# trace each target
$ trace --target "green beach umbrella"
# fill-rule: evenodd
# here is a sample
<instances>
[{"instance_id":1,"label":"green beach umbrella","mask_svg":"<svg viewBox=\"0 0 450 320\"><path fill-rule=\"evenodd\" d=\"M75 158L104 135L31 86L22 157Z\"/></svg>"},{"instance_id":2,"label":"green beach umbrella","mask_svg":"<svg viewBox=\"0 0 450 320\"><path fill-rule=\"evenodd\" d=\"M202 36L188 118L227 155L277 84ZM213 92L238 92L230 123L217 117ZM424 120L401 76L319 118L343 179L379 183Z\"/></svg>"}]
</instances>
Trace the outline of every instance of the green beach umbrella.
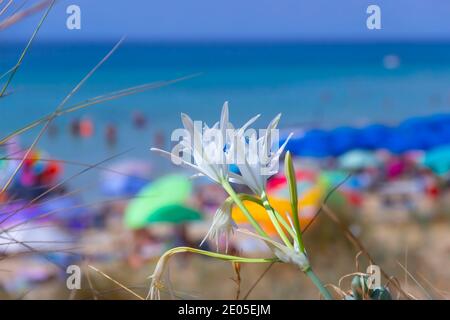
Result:
<instances>
[{"instance_id":1,"label":"green beach umbrella","mask_svg":"<svg viewBox=\"0 0 450 320\"><path fill-rule=\"evenodd\" d=\"M168 175L155 181L144 187L128 205L125 211L124 221L126 226L133 229L145 227L149 222L150 216L158 210L164 207L174 205L183 205L188 199L192 191L192 184L188 177L181 175Z\"/></svg>"},{"instance_id":2,"label":"green beach umbrella","mask_svg":"<svg viewBox=\"0 0 450 320\"><path fill-rule=\"evenodd\" d=\"M331 188L340 184L347 178L348 174L348 173L342 170L325 170L320 173L319 179L319 184L327 188Z\"/></svg>"},{"instance_id":3,"label":"green beach umbrella","mask_svg":"<svg viewBox=\"0 0 450 320\"><path fill-rule=\"evenodd\" d=\"M147 224L160 223L167 223L176 224L200 220L202 219L202 214L196 210L192 208L183 205L175 204L162 207L151 212L148 216L146 220Z\"/></svg>"}]
</instances>

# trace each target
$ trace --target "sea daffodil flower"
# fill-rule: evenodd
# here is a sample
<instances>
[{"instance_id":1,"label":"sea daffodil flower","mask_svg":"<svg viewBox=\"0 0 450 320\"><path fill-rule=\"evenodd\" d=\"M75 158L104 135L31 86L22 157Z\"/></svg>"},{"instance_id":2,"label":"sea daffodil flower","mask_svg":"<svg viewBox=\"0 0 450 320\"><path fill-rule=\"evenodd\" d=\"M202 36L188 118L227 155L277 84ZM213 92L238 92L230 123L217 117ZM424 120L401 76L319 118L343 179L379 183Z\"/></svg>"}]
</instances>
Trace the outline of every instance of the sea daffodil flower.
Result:
<instances>
[{"instance_id":1,"label":"sea daffodil flower","mask_svg":"<svg viewBox=\"0 0 450 320\"><path fill-rule=\"evenodd\" d=\"M195 169L201 174L220 184L230 196L216 212L211 226L205 238L212 238L218 244L219 237L224 234L228 244L228 238L236 228L231 213L232 206L236 205L244 214L257 233L236 229L241 232L265 242L273 253L274 258L247 258L186 247L174 248L168 251L161 257L153 274L151 288L149 295L152 298L160 298L159 290L162 286L164 270L170 256L179 252L192 252L232 262L282 262L296 265L308 276L326 299L332 299L330 294L320 281L312 270L303 244L298 216L298 205L295 175L290 154L287 154L285 174L289 185L292 211L292 219L287 215L288 221L272 207L266 193L266 183L268 178L276 173L279 159L290 137L285 142L278 150L273 150L272 132L276 129L281 115L276 116L270 123L264 135L258 139L254 135L249 137L245 136L245 131L260 115L251 119L241 128L235 131L228 119L228 105L226 101L222 110L220 122L216 123L212 128L205 127L203 131L219 137L218 139L207 139L199 138L201 132L187 115L182 114L182 121L185 128L194 139L193 143L189 140L180 142L178 146L181 151L192 152L194 164L175 156L180 163ZM247 209L242 201L250 200L264 207L283 243L271 238L261 227L259 223ZM229 182L246 184L255 195L237 194ZM231 173L227 167L233 160L240 170L240 174ZM152 148L152 150L171 156L173 161L174 155L166 151ZM227 129L232 129L232 134L228 133Z\"/></svg>"}]
</instances>

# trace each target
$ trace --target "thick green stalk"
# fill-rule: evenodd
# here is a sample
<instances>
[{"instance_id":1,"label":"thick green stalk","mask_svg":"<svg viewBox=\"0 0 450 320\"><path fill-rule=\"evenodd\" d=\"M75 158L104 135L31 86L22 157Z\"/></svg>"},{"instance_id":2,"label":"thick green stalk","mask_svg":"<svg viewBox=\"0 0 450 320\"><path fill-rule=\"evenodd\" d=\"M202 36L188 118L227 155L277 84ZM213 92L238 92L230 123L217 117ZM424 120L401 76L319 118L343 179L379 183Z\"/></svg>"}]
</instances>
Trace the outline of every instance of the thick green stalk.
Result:
<instances>
[{"instance_id":1,"label":"thick green stalk","mask_svg":"<svg viewBox=\"0 0 450 320\"><path fill-rule=\"evenodd\" d=\"M227 180L223 180L221 184L227 193L228 193L235 203L244 214L256 231L256 232L262 236L267 238L268 236L267 234L261 227L244 205L240 198L236 193Z\"/></svg>"},{"instance_id":2,"label":"thick green stalk","mask_svg":"<svg viewBox=\"0 0 450 320\"><path fill-rule=\"evenodd\" d=\"M298 215L298 195L296 178L293 164L292 157L289 151L287 151L285 159L285 174L288 184L289 188L291 208L293 221L297 236L297 240L299 247L300 251L305 252L304 244L302 238L302 233Z\"/></svg>"},{"instance_id":3,"label":"thick green stalk","mask_svg":"<svg viewBox=\"0 0 450 320\"><path fill-rule=\"evenodd\" d=\"M324 286L321 281L313 271L310 267L309 269L305 271L305 273L310 279L318 289L326 301L327 300L333 300L333 298L329 292Z\"/></svg>"},{"instance_id":4,"label":"thick green stalk","mask_svg":"<svg viewBox=\"0 0 450 320\"><path fill-rule=\"evenodd\" d=\"M263 205L267 212L276 230L280 237L288 248L293 249L293 245L292 244L287 237L285 233L281 227L279 222L275 215L274 210L271 206L268 200L266 193L263 190L261 197L261 199L263 203Z\"/></svg>"}]
</instances>

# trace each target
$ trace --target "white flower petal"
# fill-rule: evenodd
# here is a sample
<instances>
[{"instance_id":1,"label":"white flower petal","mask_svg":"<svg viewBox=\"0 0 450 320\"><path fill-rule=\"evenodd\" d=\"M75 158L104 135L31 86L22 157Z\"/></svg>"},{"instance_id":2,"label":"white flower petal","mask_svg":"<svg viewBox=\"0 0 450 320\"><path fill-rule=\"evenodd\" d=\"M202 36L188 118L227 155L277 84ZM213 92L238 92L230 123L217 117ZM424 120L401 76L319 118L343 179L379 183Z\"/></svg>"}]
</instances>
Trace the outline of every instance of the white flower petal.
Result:
<instances>
[{"instance_id":1,"label":"white flower petal","mask_svg":"<svg viewBox=\"0 0 450 320\"><path fill-rule=\"evenodd\" d=\"M194 124L192 120L187 114L183 113L181 113L181 120L185 129L187 130L192 134L194 130Z\"/></svg>"},{"instance_id":2,"label":"white flower petal","mask_svg":"<svg viewBox=\"0 0 450 320\"><path fill-rule=\"evenodd\" d=\"M208 238L216 242L217 251L219 248L218 244L220 236L225 235L226 247L226 252L228 248L228 242L229 238L234 232L234 230L237 226L232 217L232 210L233 200L229 197L217 210L213 218L213 221L210 228L204 238L200 244L200 247Z\"/></svg>"}]
</instances>

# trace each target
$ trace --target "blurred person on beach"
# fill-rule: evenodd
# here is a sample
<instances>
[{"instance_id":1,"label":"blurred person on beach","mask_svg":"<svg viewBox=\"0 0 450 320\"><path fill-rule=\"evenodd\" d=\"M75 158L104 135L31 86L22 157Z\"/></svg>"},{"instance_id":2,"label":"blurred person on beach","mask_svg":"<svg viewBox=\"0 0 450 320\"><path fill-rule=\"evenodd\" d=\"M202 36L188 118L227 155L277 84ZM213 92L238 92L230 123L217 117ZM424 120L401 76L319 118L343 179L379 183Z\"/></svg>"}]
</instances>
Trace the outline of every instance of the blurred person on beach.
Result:
<instances>
[{"instance_id":1,"label":"blurred person on beach","mask_svg":"<svg viewBox=\"0 0 450 320\"><path fill-rule=\"evenodd\" d=\"M163 131L161 130L160 130L155 134L154 139L154 144L155 148L164 148L165 144L165 136Z\"/></svg>"},{"instance_id":2,"label":"blurred person on beach","mask_svg":"<svg viewBox=\"0 0 450 320\"><path fill-rule=\"evenodd\" d=\"M136 129L142 129L146 127L147 123L147 119L146 117L141 111L135 110L132 115L132 120L133 124Z\"/></svg>"},{"instance_id":3,"label":"blurred person on beach","mask_svg":"<svg viewBox=\"0 0 450 320\"><path fill-rule=\"evenodd\" d=\"M93 135L94 131L94 125L91 119L87 118L83 118L80 120L79 127L79 136L81 136L83 138L89 138Z\"/></svg>"},{"instance_id":4,"label":"blurred person on beach","mask_svg":"<svg viewBox=\"0 0 450 320\"><path fill-rule=\"evenodd\" d=\"M404 175L406 169L406 165L402 158L397 156L392 156L387 162L386 166L386 170L387 180L390 181L398 179Z\"/></svg>"},{"instance_id":5,"label":"blurred person on beach","mask_svg":"<svg viewBox=\"0 0 450 320\"><path fill-rule=\"evenodd\" d=\"M72 119L70 123L70 132L73 138L74 137L79 137L80 125L80 120L77 118L73 119Z\"/></svg>"},{"instance_id":6,"label":"blurred person on beach","mask_svg":"<svg viewBox=\"0 0 450 320\"><path fill-rule=\"evenodd\" d=\"M145 228L137 229L132 231L132 241L133 241L131 253L128 257L128 261L129 265L133 268L139 268L144 264L145 260L145 254L146 248L152 245L159 244L160 240L152 234L149 230Z\"/></svg>"},{"instance_id":7,"label":"blurred person on beach","mask_svg":"<svg viewBox=\"0 0 450 320\"><path fill-rule=\"evenodd\" d=\"M117 141L117 127L112 123L108 123L105 130L105 138L107 143L109 147L113 147L116 145Z\"/></svg>"},{"instance_id":8,"label":"blurred person on beach","mask_svg":"<svg viewBox=\"0 0 450 320\"><path fill-rule=\"evenodd\" d=\"M420 171L419 178L423 184L423 191L424 189L426 195L433 200L438 198L441 193L439 182L439 181L432 171L427 169L421 169Z\"/></svg>"},{"instance_id":9,"label":"blurred person on beach","mask_svg":"<svg viewBox=\"0 0 450 320\"><path fill-rule=\"evenodd\" d=\"M172 246L175 247L186 247L184 246L191 247L195 247L196 245L189 238L187 230L188 230L187 225L188 224L182 223L177 225L174 228L174 236Z\"/></svg>"},{"instance_id":10,"label":"blurred person on beach","mask_svg":"<svg viewBox=\"0 0 450 320\"><path fill-rule=\"evenodd\" d=\"M94 132L94 125L91 119L86 117L80 119L76 118L71 121L70 126L70 130L71 134L73 137L77 137L88 138L92 136Z\"/></svg>"}]
</instances>

